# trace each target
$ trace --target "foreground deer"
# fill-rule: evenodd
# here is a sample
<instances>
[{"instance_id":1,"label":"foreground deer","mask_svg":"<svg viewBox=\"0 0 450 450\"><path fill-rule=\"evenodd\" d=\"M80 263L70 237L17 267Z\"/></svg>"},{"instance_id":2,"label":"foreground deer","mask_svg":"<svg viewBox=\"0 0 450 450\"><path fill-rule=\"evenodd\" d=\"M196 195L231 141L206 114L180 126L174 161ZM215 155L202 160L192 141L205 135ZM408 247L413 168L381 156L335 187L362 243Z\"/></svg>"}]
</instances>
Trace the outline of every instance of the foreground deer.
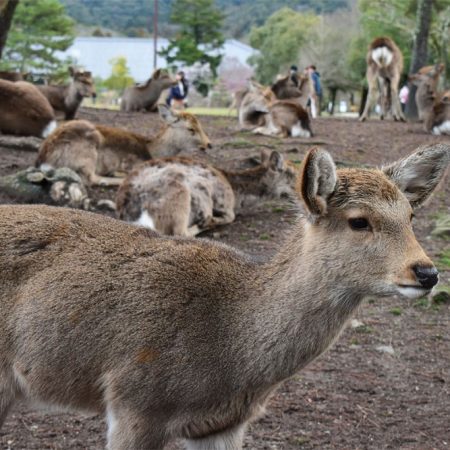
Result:
<instances>
[{"instance_id":1,"label":"foreground deer","mask_svg":"<svg viewBox=\"0 0 450 450\"><path fill-rule=\"evenodd\" d=\"M128 172L136 163L147 160L154 156L171 156L182 152L189 153L198 149L203 150L212 147L196 116L185 112L173 113L163 104L160 108L160 115L166 124L155 138L149 138L124 130L101 125L95 125L87 121L72 121L62 125L44 141L40 147L36 165L47 164L56 167L68 167L78 172L90 185L108 185L112 186L121 184L123 178L117 177L117 172Z\"/></svg>"},{"instance_id":2,"label":"foreground deer","mask_svg":"<svg viewBox=\"0 0 450 450\"><path fill-rule=\"evenodd\" d=\"M359 120L362 121L366 120L378 97L380 98L382 120L389 111L395 120L405 120L401 107L398 95L398 87L403 67L403 56L400 50L391 38L384 37L380 37L373 40L369 46L366 59L367 63L367 70L366 75L368 83L368 94L364 110Z\"/></svg>"},{"instance_id":3,"label":"foreground deer","mask_svg":"<svg viewBox=\"0 0 450 450\"><path fill-rule=\"evenodd\" d=\"M126 111L126 112L150 110L154 108L163 90L177 84L177 81L171 77L167 72L160 69L154 71L152 76L145 84L133 86L126 89L122 97L121 104L121 111Z\"/></svg>"},{"instance_id":4,"label":"foreground deer","mask_svg":"<svg viewBox=\"0 0 450 450\"><path fill-rule=\"evenodd\" d=\"M242 128L252 128L252 132L267 135L285 137L311 137L312 133L310 121L308 114L300 104L294 101L281 100L277 101L274 94L270 88L266 88L254 82L250 82L248 91L240 101L239 112L239 122Z\"/></svg>"},{"instance_id":5,"label":"foreground deer","mask_svg":"<svg viewBox=\"0 0 450 450\"><path fill-rule=\"evenodd\" d=\"M3 422L11 406L20 398L41 403L104 413L108 423L108 450L162 449L174 438L185 438L188 450L241 450L246 424L260 414L275 388L325 351L337 337L364 297L383 297L397 294L412 299L426 295L438 282L438 272L415 238L411 224L412 210L429 197L444 174L449 161L450 146L437 143L381 170L357 169L336 169L328 152L314 148L305 156L297 184L297 192L309 214L294 226L280 251L264 265L223 244L202 240L161 237L156 233L99 215L74 210L41 206L0 206L0 355L0 418Z\"/></svg>"},{"instance_id":6,"label":"foreground deer","mask_svg":"<svg viewBox=\"0 0 450 450\"><path fill-rule=\"evenodd\" d=\"M7 134L12 134L26 136L47 137L57 126L53 110L47 99L43 96L37 88L31 84L23 81L13 82L0 79L0 132Z\"/></svg>"},{"instance_id":7,"label":"foreground deer","mask_svg":"<svg viewBox=\"0 0 450 450\"><path fill-rule=\"evenodd\" d=\"M427 131L435 135L450 135L450 90L436 94L433 106L430 111L426 119L425 123L425 127Z\"/></svg>"},{"instance_id":8,"label":"foreground deer","mask_svg":"<svg viewBox=\"0 0 450 450\"><path fill-rule=\"evenodd\" d=\"M439 78L444 69L444 64L437 64L434 66L427 66L420 69L418 73L408 76L409 81L416 85L417 89L415 97L419 118L421 121L425 121L433 106L438 89Z\"/></svg>"},{"instance_id":9,"label":"foreground deer","mask_svg":"<svg viewBox=\"0 0 450 450\"><path fill-rule=\"evenodd\" d=\"M127 177L119 189L116 198L118 217L124 220L138 224L168 235L194 236L206 230L233 222L235 218L235 213L248 208L249 197L261 199L276 198L291 192L291 185L294 180L294 168L284 160L280 153L262 151L261 161L256 167L234 171L221 171L204 163L181 157L153 160L141 165Z\"/></svg>"},{"instance_id":10,"label":"foreground deer","mask_svg":"<svg viewBox=\"0 0 450 450\"><path fill-rule=\"evenodd\" d=\"M47 98L55 111L56 112L63 112L65 120L71 120L75 118L78 109L82 102L83 98L92 97L95 93L94 81L91 73L83 70L77 70L72 67L69 68L69 73L72 78L70 85L36 85L39 89Z\"/></svg>"}]
</instances>

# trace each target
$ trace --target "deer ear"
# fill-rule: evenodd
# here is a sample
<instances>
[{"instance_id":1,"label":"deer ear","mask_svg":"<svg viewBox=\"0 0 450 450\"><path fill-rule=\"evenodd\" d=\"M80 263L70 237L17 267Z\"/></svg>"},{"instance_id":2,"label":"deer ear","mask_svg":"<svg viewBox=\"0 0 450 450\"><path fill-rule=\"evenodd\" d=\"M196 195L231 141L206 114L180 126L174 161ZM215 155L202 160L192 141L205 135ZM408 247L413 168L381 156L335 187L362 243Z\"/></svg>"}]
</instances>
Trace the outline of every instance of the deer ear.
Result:
<instances>
[{"instance_id":1,"label":"deer ear","mask_svg":"<svg viewBox=\"0 0 450 450\"><path fill-rule=\"evenodd\" d=\"M334 192L337 180L336 168L331 156L327 151L313 147L307 154L302 164L297 180L296 191L303 201L308 211L312 214L318 216L326 215L327 210L327 204L329 196Z\"/></svg>"},{"instance_id":2,"label":"deer ear","mask_svg":"<svg viewBox=\"0 0 450 450\"><path fill-rule=\"evenodd\" d=\"M164 104L159 104L158 107L158 111L160 116L166 123L171 124L175 123L178 119L178 117L173 113L169 107Z\"/></svg>"},{"instance_id":3,"label":"deer ear","mask_svg":"<svg viewBox=\"0 0 450 450\"><path fill-rule=\"evenodd\" d=\"M283 168L284 164L284 160L283 155L276 151L272 151L269 158L269 168L275 171L281 171Z\"/></svg>"},{"instance_id":4,"label":"deer ear","mask_svg":"<svg viewBox=\"0 0 450 450\"><path fill-rule=\"evenodd\" d=\"M155 70L152 76L152 79L156 79L155 80L159 78L161 74L161 69L156 69L158 70Z\"/></svg>"},{"instance_id":5,"label":"deer ear","mask_svg":"<svg viewBox=\"0 0 450 450\"><path fill-rule=\"evenodd\" d=\"M383 172L393 181L406 197L414 208L419 206L430 196L444 176L448 165L450 161L450 146L446 144L437 144L421 147L414 153L409 156L383 168Z\"/></svg>"}]
</instances>

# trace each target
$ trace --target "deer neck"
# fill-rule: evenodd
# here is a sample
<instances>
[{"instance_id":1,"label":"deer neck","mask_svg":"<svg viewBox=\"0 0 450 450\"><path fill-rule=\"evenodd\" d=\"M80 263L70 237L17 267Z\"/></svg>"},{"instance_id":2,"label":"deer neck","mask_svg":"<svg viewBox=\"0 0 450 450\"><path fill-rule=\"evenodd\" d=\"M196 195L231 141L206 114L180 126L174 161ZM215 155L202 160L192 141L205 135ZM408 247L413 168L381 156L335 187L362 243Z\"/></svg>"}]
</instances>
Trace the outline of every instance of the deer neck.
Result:
<instances>
[{"instance_id":1,"label":"deer neck","mask_svg":"<svg viewBox=\"0 0 450 450\"><path fill-rule=\"evenodd\" d=\"M364 297L363 293L357 292L342 284L339 273L334 273L332 268L323 266L324 261L322 257L315 261L313 244L309 243L307 234L300 235L297 229L290 237L277 255L267 265L263 266L252 290L254 294L250 303L252 310L239 326L246 330L247 339L246 348L252 348L255 353L245 369L254 375L250 382L274 385L292 376L303 367L326 350L338 336L347 321ZM297 226L308 227L304 220Z\"/></svg>"},{"instance_id":2,"label":"deer neck","mask_svg":"<svg viewBox=\"0 0 450 450\"><path fill-rule=\"evenodd\" d=\"M183 148L183 142L176 139L176 133L173 132L170 127L166 125L155 137L148 147L151 154L153 158L160 157L167 157L174 156L180 152Z\"/></svg>"},{"instance_id":3,"label":"deer neck","mask_svg":"<svg viewBox=\"0 0 450 450\"><path fill-rule=\"evenodd\" d=\"M74 82L73 82L66 86L64 90L65 104L67 108L72 109L77 108L78 106L81 102L83 98L83 97L79 92Z\"/></svg>"}]
</instances>

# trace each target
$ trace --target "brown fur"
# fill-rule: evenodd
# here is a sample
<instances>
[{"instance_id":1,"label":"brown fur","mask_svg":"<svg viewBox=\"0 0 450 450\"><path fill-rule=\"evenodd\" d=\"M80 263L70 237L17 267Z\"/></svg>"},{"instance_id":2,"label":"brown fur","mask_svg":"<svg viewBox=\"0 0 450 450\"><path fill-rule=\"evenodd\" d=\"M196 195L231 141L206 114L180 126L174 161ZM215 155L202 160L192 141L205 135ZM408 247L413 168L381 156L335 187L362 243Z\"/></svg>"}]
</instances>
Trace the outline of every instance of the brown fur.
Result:
<instances>
[{"instance_id":1,"label":"brown fur","mask_svg":"<svg viewBox=\"0 0 450 450\"><path fill-rule=\"evenodd\" d=\"M370 111L375 104L378 96L380 99L382 112L381 117L383 119L389 111L395 120L405 120L400 104L398 96L398 88L403 68L403 55L393 40L387 37L380 37L375 39L370 43L366 57L367 67L366 75L368 83L369 90L364 110L360 118L360 122L366 120L370 113ZM373 59L375 54L383 48L387 50L382 57ZM389 61L383 57L387 54L391 55L393 60Z\"/></svg>"},{"instance_id":2,"label":"brown fur","mask_svg":"<svg viewBox=\"0 0 450 450\"><path fill-rule=\"evenodd\" d=\"M291 100L301 105L303 109L306 109L309 97L312 93L314 89L310 77L306 75L300 75L298 78L299 82L299 86L297 86L292 82L290 74L279 79L271 86L271 90L273 91L277 99L282 100Z\"/></svg>"},{"instance_id":3,"label":"brown fur","mask_svg":"<svg viewBox=\"0 0 450 450\"><path fill-rule=\"evenodd\" d=\"M130 87L126 89L122 97L121 104L121 111L129 112L150 110L155 107L163 90L169 88L177 83L167 72L157 68L154 72L151 78L144 84Z\"/></svg>"},{"instance_id":4,"label":"brown fur","mask_svg":"<svg viewBox=\"0 0 450 450\"><path fill-rule=\"evenodd\" d=\"M246 424L259 415L274 389L324 352L336 338L366 296L380 298L398 293L412 299L426 294L437 281L436 270L414 236L410 221L412 207L406 196L419 186L426 189L410 197L419 204L429 196L445 172L449 159L450 147L440 144L422 150L382 171L347 172L336 171L329 153L315 148L306 155L300 172L299 195L310 217L298 219L278 253L264 265L223 244L205 240L170 238L102 216L68 209L39 206L0 206L0 355L0 423L18 398L105 414L108 424L108 450L163 449L173 439L186 438L189 450L241 450ZM355 200L336 205L329 201L337 185L346 185L349 195L357 194ZM366 217L369 227L357 230L351 224L358 218ZM427 279L415 275L419 268ZM383 188L379 192L365 183ZM382 192L397 193L385 198Z\"/></svg>"},{"instance_id":5,"label":"brown fur","mask_svg":"<svg viewBox=\"0 0 450 450\"><path fill-rule=\"evenodd\" d=\"M437 135L441 134L445 134L450 135L450 90L448 90L437 94L430 112L427 117L425 123L425 127L427 131Z\"/></svg>"},{"instance_id":6,"label":"brown fur","mask_svg":"<svg viewBox=\"0 0 450 450\"><path fill-rule=\"evenodd\" d=\"M182 157L153 160L141 165L126 178L118 191L116 198L118 218L152 228L161 233L173 235L192 236L209 229L234 221L236 211L247 209L249 203L254 199L278 197L284 194L289 195L294 178L294 171L290 165L286 163L277 151L270 154L262 152L261 163L253 168L235 171L220 171L205 163Z\"/></svg>"},{"instance_id":7,"label":"brown fur","mask_svg":"<svg viewBox=\"0 0 450 450\"><path fill-rule=\"evenodd\" d=\"M55 119L53 110L46 98L40 93L38 89L31 84L23 81L15 82L0 80L0 132L8 134L43 137L46 130Z\"/></svg>"},{"instance_id":8,"label":"brown fur","mask_svg":"<svg viewBox=\"0 0 450 450\"><path fill-rule=\"evenodd\" d=\"M14 82L19 81L24 81L26 76L27 75L20 72L0 71L0 79L1 79Z\"/></svg>"},{"instance_id":9,"label":"brown fur","mask_svg":"<svg viewBox=\"0 0 450 450\"><path fill-rule=\"evenodd\" d=\"M172 113L167 107L161 107L161 115L167 123L155 138L149 138L124 130L101 125L94 125L86 121L76 121L65 123L42 144L37 159L36 165L47 163L56 167L69 167L78 172L90 184L119 185L123 180L117 176L123 175L133 168L137 163L148 160L153 156L176 154L182 151L189 152L198 148L205 149L211 145L197 118L191 114L185 112L179 113Z\"/></svg>"},{"instance_id":10,"label":"brown fur","mask_svg":"<svg viewBox=\"0 0 450 450\"><path fill-rule=\"evenodd\" d=\"M275 95L271 89L265 88L257 83L252 82L247 93L242 100L239 111L239 121L242 128L253 128L252 132L268 135L273 135L283 137L303 135L309 138L312 134L309 116L302 106L298 102L286 100L276 100ZM258 128L254 128L255 124Z\"/></svg>"},{"instance_id":11,"label":"brown fur","mask_svg":"<svg viewBox=\"0 0 450 450\"><path fill-rule=\"evenodd\" d=\"M72 80L69 85L37 85L38 89L46 96L55 111L63 113L65 120L71 120L75 118L78 109L82 102L83 98L93 96L95 93L94 81L91 73L83 70L76 70L71 67L69 70Z\"/></svg>"},{"instance_id":12,"label":"brown fur","mask_svg":"<svg viewBox=\"0 0 450 450\"><path fill-rule=\"evenodd\" d=\"M437 64L434 66L427 66L422 68L415 74L413 74L408 77L409 81L416 85L417 87L415 98L419 116L419 120L425 121L430 113L434 103L438 89L439 78L444 68L444 64Z\"/></svg>"}]
</instances>

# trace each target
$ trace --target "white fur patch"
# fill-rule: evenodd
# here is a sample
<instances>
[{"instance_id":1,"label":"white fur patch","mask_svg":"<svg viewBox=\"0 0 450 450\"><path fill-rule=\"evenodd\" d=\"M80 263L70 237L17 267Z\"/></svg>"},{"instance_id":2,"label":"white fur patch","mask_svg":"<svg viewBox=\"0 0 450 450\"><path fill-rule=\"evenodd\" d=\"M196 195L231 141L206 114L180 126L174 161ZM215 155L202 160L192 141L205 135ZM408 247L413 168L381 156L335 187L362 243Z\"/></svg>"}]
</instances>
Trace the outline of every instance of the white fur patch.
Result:
<instances>
[{"instance_id":1,"label":"white fur patch","mask_svg":"<svg viewBox=\"0 0 450 450\"><path fill-rule=\"evenodd\" d=\"M393 57L393 53L388 48L383 46L384 47L379 47L373 50L372 51L372 58L375 63L380 67L386 67L390 65L392 61Z\"/></svg>"},{"instance_id":2,"label":"white fur patch","mask_svg":"<svg viewBox=\"0 0 450 450\"><path fill-rule=\"evenodd\" d=\"M138 220L134 222L134 224L140 226L154 230L155 230L155 225L153 220L146 210L143 210Z\"/></svg>"},{"instance_id":3,"label":"white fur patch","mask_svg":"<svg viewBox=\"0 0 450 450\"><path fill-rule=\"evenodd\" d=\"M57 123L54 119L53 121L49 122L42 132L42 137L45 138L49 136L57 127Z\"/></svg>"},{"instance_id":4,"label":"white fur patch","mask_svg":"<svg viewBox=\"0 0 450 450\"><path fill-rule=\"evenodd\" d=\"M442 134L446 135L450 135L450 120L446 120L448 121L445 121L439 125L433 127L432 132L432 134L436 135L440 135Z\"/></svg>"},{"instance_id":5,"label":"white fur patch","mask_svg":"<svg viewBox=\"0 0 450 450\"><path fill-rule=\"evenodd\" d=\"M113 413L109 407L106 410L107 433L107 435L108 443L111 440L113 433L114 430L117 425L117 419L115 418Z\"/></svg>"},{"instance_id":6,"label":"white fur patch","mask_svg":"<svg viewBox=\"0 0 450 450\"><path fill-rule=\"evenodd\" d=\"M302 127L300 122L297 123L299 124L294 125L291 130L291 136L294 137L303 137L307 138L311 137L311 135L310 131L303 128Z\"/></svg>"},{"instance_id":7,"label":"white fur patch","mask_svg":"<svg viewBox=\"0 0 450 450\"><path fill-rule=\"evenodd\" d=\"M397 291L400 295L409 299L416 299L421 297L425 295L429 292L429 290L417 287L403 287L397 286Z\"/></svg>"}]
</instances>

